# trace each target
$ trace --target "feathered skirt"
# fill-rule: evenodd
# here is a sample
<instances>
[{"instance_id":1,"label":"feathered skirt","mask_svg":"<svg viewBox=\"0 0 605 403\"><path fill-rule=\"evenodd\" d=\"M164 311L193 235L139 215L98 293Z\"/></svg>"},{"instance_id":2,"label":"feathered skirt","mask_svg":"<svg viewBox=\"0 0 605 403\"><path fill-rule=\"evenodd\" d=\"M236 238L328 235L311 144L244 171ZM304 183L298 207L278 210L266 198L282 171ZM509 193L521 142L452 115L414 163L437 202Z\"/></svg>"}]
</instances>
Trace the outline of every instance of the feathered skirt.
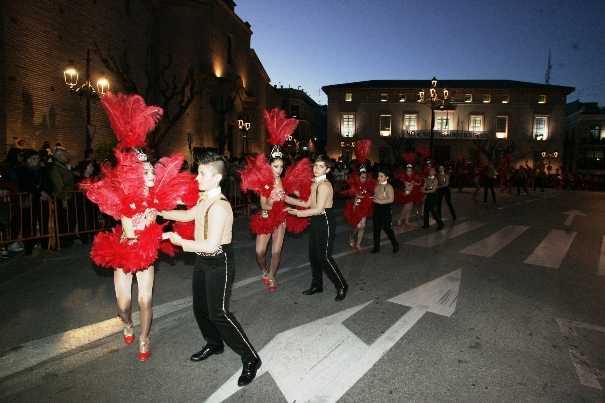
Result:
<instances>
[{"instance_id":1,"label":"feathered skirt","mask_svg":"<svg viewBox=\"0 0 605 403\"><path fill-rule=\"evenodd\" d=\"M164 225L152 223L143 230L134 230L138 240L132 242L125 238L121 243L122 229L121 225L115 226L111 231L101 232L96 235L93 242L91 252L91 257L96 264L105 267L111 267L115 269L121 269L126 273L130 272L134 273L140 270L144 270L154 263L158 256L158 251L162 235L162 229Z\"/></svg>"},{"instance_id":2,"label":"feathered skirt","mask_svg":"<svg viewBox=\"0 0 605 403\"><path fill-rule=\"evenodd\" d=\"M287 231L294 233L301 233L309 224L311 218L301 218L288 214L285 210L287 206L284 201L275 201L270 210L261 210L250 217L250 224L251 232L257 235L273 233L278 226L285 222Z\"/></svg>"},{"instance_id":3,"label":"feathered skirt","mask_svg":"<svg viewBox=\"0 0 605 403\"><path fill-rule=\"evenodd\" d=\"M394 203L398 204L402 204L404 205L410 203L419 204L423 202L424 198L424 194L420 190L419 186L414 186L410 192L406 193L405 187L399 188L395 194Z\"/></svg>"},{"instance_id":4,"label":"feathered skirt","mask_svg":"<svg viewBox=\"0 0 605 403\"><path fill-rule=\"evenodd\" d=\"M354 197L354 198L348 200L345 207L344 213L344 217L347 222L352 226L357 226L361 220L365 217L372 216L374 207L373 201L368 197L364 197L359 199ZM360 201L356 204L357 199Z\"/></svg>"}]
</instances>

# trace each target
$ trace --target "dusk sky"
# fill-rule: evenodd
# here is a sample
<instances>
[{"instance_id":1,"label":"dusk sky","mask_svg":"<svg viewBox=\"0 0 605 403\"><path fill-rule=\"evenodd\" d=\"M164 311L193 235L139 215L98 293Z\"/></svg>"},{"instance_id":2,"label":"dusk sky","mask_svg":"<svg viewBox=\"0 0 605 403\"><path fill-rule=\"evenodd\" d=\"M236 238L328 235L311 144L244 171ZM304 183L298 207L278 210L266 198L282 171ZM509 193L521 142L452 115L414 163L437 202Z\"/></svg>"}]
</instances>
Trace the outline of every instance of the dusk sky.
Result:
<instances>
[{"instance_id":1,"label":"dusk sky","mask_svg":"<svg viewBox=\"0 0 605 403\"><path fill-rule=\"evenodd\" d=\"M302 89L318 103L325 104L328 100L321 86L368 80L393 79L426 79L428 87L433 76L439 79L507 79L545 84L549 50L551 54L550 84L575 87L576 91L569 95L567 101L597 102L605 107L605 0L519 0L417 1L395 0L237 0L236 14L244 21L248 21L253 32L251 46L257 53L273 84Z\"/></svg>"}]
</instances>

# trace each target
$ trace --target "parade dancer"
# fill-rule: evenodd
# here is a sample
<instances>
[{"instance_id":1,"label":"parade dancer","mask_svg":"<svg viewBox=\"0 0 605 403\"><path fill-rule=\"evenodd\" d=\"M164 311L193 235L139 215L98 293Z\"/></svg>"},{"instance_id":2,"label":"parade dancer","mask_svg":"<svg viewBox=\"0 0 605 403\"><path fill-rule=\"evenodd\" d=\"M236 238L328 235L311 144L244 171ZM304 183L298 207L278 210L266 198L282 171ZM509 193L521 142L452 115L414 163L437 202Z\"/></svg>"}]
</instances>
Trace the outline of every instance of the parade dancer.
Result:
<instances>
[{"instance_id":1,"label":"parade dancer","mask_svg":"<svg viewBox=\"0 0 605 403\"><path fill-rule=\"evenodd\" d=\"M203 361L211 356L223 353L225 342L241 357L243 365L242 373L238 380L238 386L244 386L251 383L261 365L261 360L236 318L229 310L231 291L235 273L234 250L232 244L233 213L230 203L222 194L220 184L227 174L227 163L224 157L214 153L209 152L201 156L197 156L198 170L197 180L198 188L202 193L196 205L188 210L162 211L158 213L166 219L186 222L195 220L194 240L183 239L177 232L170 232L165 235L172 244L182 247L185 252L193 252L197 254L192 277L193 309L198 326L207 344L203 349L192 355L190 359L195 362Z\"/></svg>"},{"instance_id":2,"label":"parade dancer","mask_svg":"<svg viewBox=\"0 0 605 403\"><path fill-rule=\"evenodd\" d=\"M332 165L331 159L325 155L318 155L313 166L313 172L315 176L311 189L311 196L307 202L288 196L285 201L291 205L309 208L305 210L290 208L286 210L289 214L299 217L311 217L309 236L309 256L312 273L311 287L307 290L303 291L303 295L311 295L323 292L323 281L322 270L335 286L337 293L335 300L340 301L344 300L348 289L348 285L338 266L332 257L332 253L336 226L334 214L332 209L333 203L333 188L325 176L330 172Z\"/></svg>"},{"instance_id":3,"label":"parade dancer","mask_svg":"<svg viewBox=\"0 0 605 403\"><path fill-rule=\"evenodd\" d=\"M429 211L435 220L438 224L438 230L442 229L444 225L440 217L436 211L436 192L438 188L438 182L435 176L435 169L431 167L427 178L425 178L425 183L422 189L422 191L426 196L424 208L424 224L421 228L429 228Z\"/></svg>"},{"instance_id":4,"label":"parade dancer","mask_svg":"<svg viewBox=\"0 0 605 403\"><path fill-rule=\"evenodd\" d=\"M453 206L451 200L451 194L449 186L450 180L450 175L445 172L445 165L438 165L439 173L436 175L438 183L437 198L436 207L438 216L442 218L441 209L443 198L444 198L451 214L452 220L456 220L456 214Z\"/></svg>"},{"instance_id":5,"label":"parade dancer","mask_svg":"<svg viewBox=\"0 0 605 403\"><path fill-rule=\"evenodd\" d=\"M394 203L399 204L403 204L403 208L400 213L397 223L398 227L404 226L407 228L412 228L410 221L410 216L414 205L420 206L424 200L424 194L420 190L420 185L423 181L421 177L415 173L412 164L415 160L415 153L403 153L402 155L407 164L403 173L400 169L394 175L395 179L403 183L403 187L400 187L395 194Z\"/></svg>"},{"instance_id":6,"label":"parade dancer","mask_svg":"<svg viewBox=\"0 0 605 403\"><path fill-rule=\"evenodd\" d=\"M144 361L150 357L149 334L152 318L152 294L154 278L154 262L157 258L162 234L162 226L156 223L157 210L176 208L177 202L194 203L197 198L197 191L193 175L186 172L178 173L184 157L179 154L160 159L154 168L140 147L144 147L146 134L154 128L163 113L161 108L154 106L148 107L139 95L115 95L108 93L101 100L119 142L115 153L117 164L113 167L102 165L102 180L84 180L81 186L90 200L99 205L100 211L121 221L111 232L102 232L96 235L92 247L91 256L97 265L114 268L114 280L119 316L124 325L123 338L127 344L133 343L135 336L133 329L131 296L133 275L137 277L141 329L138 359Z\"/></svg>"},{"instance_id":7,"label":"parade dancer","mask_svg":"<svg viewBox=\"0 0 605 403\"><path fill-rule=\"evenodd\" d=\"M357 161L360 162L357 173L353 173L349 175L347 181L350 189L340 192L341 195L349 196L354 195L354 197L348 200L344 212L344 217L347 222L354 227L353 231L349 239L349 246L361 253L362 252L361 243L365 231L366 217L373 214L373 203L371 199L373 195L376 181L372 177L366 170L365 163L371 147L371 140L360 140L355 143L355 150ZM358 239L356 244L355 241L356 235Z\"/></svg>"},{"instance_id":8,"label":"parade dancer","mask_svg":"<svg viewBox=\"0 0 605 403\"><path fill-rule=\"evenodd\" d=\"M394 199L394 192L393 187L387 182L391 174L387 168L380 168L377 177L377 183L372 200L375 203L373 217L373 242L374 246L370 253L376 253L380 251L380 236L381 230L384 230L392 244L394 254L399 251L399 245L395 237L392 227L392 206Z\"/></svg>"},{"instance_id":9,"label":"parade dancer","mask_svg":"<svg viewBox=\"0 0 605 403\"><path fill-rule=\"evenodd\" d=\"M256 257L257 263L262 272L263 283L267 285L270 291L276 290L275 276L280 263L282 247L286 230L295 233L301 232L309 224L310 218L298 218L287 214L285 202L287 194L298 194L303 200L308 200L310 193L310 184L313 177L312 164L308 159L303 159L289 168L283 178L284 163L283 154L280 148L296 128L299 120L286 118L286 112L275 107L270 113L265 110L264 115L266 125L269 135L268 142L273 145L268 164L264 155L247 156L247 168L240 171L241 179L240 187L245 192L251 190L260 195L260 202L261 210L251 217L250 222L251 231L256 235ZM272 238L271 259L270 270L267 266L266 252L268 243Z\"/></svg>"}]
</instances>

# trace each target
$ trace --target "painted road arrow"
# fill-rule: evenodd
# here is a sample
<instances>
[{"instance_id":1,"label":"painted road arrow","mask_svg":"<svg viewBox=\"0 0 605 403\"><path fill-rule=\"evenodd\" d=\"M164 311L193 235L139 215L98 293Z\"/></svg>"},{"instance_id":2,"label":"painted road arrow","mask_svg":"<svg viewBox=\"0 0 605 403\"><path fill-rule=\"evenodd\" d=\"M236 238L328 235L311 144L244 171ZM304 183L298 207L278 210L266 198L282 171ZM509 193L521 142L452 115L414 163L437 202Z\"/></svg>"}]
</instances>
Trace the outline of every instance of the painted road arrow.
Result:
<instances>
[{"instance_id":1,"label":"painted road arrow","mask_svg":"<svg viewBox=\"0 0 605 403\"><path fill-rule=\"evenodd\" d=\"M369 346L341 324L347 319L372 302L371 301L276 335L259 353L264 363L257 373L258 377L268 370L288 402L335 402L349 390L426 312L430 312L450 317L455 311L461 276L461 268L437 279L388 300L390 302L412 307L409 311ZM240 390L237 386L238 372L205 401L208 403L221 402Z\"/></svg>"},{"instance_id":2,"label":"painted road arrow","mask_svg":"<svg viewBox=\"0 0 605 403\"><path fill-rule=\"evenodd\" d=\"M570 211L562 213L562 214L569 215L569 216L566 220L563 225L569 226L575 216L587 216L581 212L577 210L572 210L574 211Z\"/></svg>"}]
</instances>

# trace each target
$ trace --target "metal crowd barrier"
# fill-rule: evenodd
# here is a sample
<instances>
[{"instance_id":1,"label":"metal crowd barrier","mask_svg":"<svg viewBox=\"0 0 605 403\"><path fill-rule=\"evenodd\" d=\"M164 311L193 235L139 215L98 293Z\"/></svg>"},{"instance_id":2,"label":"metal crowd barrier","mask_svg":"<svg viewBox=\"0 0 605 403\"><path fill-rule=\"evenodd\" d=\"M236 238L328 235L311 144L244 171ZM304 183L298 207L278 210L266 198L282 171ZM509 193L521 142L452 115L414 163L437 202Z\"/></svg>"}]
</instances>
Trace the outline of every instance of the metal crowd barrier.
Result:
<instances>
[{"instance_id":1,"label":"metal crowd barrier","mask_svg":"<svg viewBox=\"0 0 605 403\"><path fill-rule=\"evenodd\" d=\"M77 190L73 191L59 192L48 201L37 202L32 200L32 195L28 193L11 193L7 190L0 189L0 249L5 248L8 244L32 240L39 241L45 250L61 249L61 243L78 236L82 242L92 241L91 235L103 230L108 230L118 223L114 218L101 212L97 206L86 198L85 192ZM249 216L253 205L260 203L259 197L252 192L245 194L241 191L239 179L230 176L225 185L223 192L231 204L234 210L243 210ZM67 198L67 208L63 207L63 196Z\"/></svg>"}]
</instances>

